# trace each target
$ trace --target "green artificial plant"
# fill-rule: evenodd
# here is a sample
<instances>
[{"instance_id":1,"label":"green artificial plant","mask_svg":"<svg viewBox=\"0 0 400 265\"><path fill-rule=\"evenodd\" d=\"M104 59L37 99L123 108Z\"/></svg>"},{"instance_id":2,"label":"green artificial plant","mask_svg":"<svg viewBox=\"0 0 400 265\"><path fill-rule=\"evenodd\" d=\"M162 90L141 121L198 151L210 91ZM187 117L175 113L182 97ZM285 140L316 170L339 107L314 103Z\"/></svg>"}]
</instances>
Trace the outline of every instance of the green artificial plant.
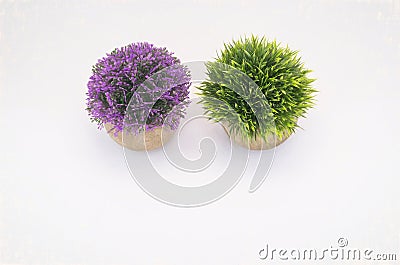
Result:
<instances>
[{"instance_id":1,"label":"green artificial plant","mask_svg":"<svg viewBox=\"0 0 400 265\"><path fill-rule=\"evenodd\" d=\"M283 46L275 41L269 41L264 37L251 36L227 43L217 56L214 61L206 64L208 77L199 87L201 100L208 118L218 122L223 122L229 126L229 130L249 139L261 136L264 140L271 133L280 138L292 133L299 127L297 123L299 117L305 117L307 110L313 107L315 90L311 85L314 79L308 77L311 70L305 68L297 52ZM253 81L253 85L249 85L245 78L237 74L238 70ZM233 85L237 89L232 89Z\"/></svg>"}]
</instances>

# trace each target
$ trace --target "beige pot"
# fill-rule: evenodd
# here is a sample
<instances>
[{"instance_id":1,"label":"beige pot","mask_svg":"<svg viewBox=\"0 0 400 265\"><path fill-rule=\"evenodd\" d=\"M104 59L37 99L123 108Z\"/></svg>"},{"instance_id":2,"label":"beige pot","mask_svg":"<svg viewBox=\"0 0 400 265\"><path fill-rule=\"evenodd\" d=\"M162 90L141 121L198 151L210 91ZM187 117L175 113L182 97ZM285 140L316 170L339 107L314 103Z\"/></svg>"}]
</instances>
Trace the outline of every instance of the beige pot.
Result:
<instances>
[{"instance_id":1,"label":"beige pot","mask_svg":"<svg viewBox=\"0 0 400 265\"><path fill-rule=\"evenodd\" d=\"M240 134L234 133L230 134L228 125L223 123L224 124L222 124L227 134L231 137L234 142L246 148L253 150L266 150L271 149L281 144L289 138L291 134L289 131L284 132L283 136L282 138L278 138L275 134L271 134L266 137L267 139L265 140L261 137L254 138L250 139L244 138L244 140Z\"/></svg>"},{"instance_id":2,"label":"beige pot","mask_svg":"<svg viewBox=\"0 0 400 265\"><path fill-rule=\"evenodd\" d=\"M124 136L123 134L124 139L122 139L122 131L115 135L112 124L106 123L105 126L107 132L112 139L120 145L132 150L138 151L143 150L149 150L147 151L153 150L159 148L164 144L168 142L172 137L175 131L171 130L169 127L165 127L155 128L155 129L137 134L136 135L128 132L124 131Z\"/></svg>"}]
</instances>

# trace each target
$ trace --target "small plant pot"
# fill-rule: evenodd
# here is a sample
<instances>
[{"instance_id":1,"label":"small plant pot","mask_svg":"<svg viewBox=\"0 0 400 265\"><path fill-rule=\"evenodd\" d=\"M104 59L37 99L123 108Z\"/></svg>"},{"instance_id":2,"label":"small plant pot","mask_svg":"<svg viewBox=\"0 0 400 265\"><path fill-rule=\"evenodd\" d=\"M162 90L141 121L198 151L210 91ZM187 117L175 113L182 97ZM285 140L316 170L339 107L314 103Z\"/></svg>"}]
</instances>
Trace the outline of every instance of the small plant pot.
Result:
<instances>
[{"instance_id":1,"label":"small plant pot","mask_svg":"<svg viewBox=\"0 0 400 265\"><path fill-rule=\"evenodd\" d=\"M133 150L152 150L160 147L171 139L189 103L189 88L191 84L191 76L188 67L182 64L179 59L166 49L146 42L136 42L114 50L99 60L92 68L92 73L87 84L88 89L86 103L88 113L92 122L96 122L99 128L105 127L111 138L120 145ZM146 126L153 129L144 131L140 125L146 120ZM114 128L125 129L121 131Z\"/></svg>"},{"instance_id":2,"label":"small plant pot","mask_svg":"<svg viewBox=\"0 0 400 265\"><path fill-rule=\"evenodd\" d=\"M226 124L222 124L225 130L228 135L233 141L241 146L242 146L251 150L265 150L272 149L281 144L289 138L291 134L288 130L284 133L282 138L280 138L273 134L268 135L265 140L261 137L259 136L255 138L248 139L244 137L243 137L237 133L230 133L228 128L229 128Z\"/></svg>"},{"instance_id":3,"label":"small plant pot","mask_svg":"<svg viewBox=\"0 0 400 265\"><path fill-rule=\"evenodd\" d=\"M298 52L282 45L274 40L270 41L263 37L252 36L238 39L224 44L224 48L219 52L214 60L206 63L206 79L197 87L204 109L204 113L207 118L214 121L223 121L230 126L224 126L233 141L241 145L253 150L271 149L281 144L297 130L297 118L306 116L307 111L314 106L314 95L317 91L311 86L315 79L309 77L310 70L306 68L298 55ZM266 135L270 130L272 135Z\"/></svg>"},{"instance_id":4,"label":"small plant pot","mask_svg":"<svg viewBox=\"0 0 400 265\"><path fill-rule=\"evenodd\" d=\"M112 139L120 145L132 150L137 151L141 151L145 150L150 151L161 147L165 144L171 139L175 132L168 127L161 127L150 130L145 132L141 132L137 134L133 134L126 131L125 130L122 136L122 132L114 133L112 124L106 123L105 126L107 132Z\"/></svg>"}]
</instances>

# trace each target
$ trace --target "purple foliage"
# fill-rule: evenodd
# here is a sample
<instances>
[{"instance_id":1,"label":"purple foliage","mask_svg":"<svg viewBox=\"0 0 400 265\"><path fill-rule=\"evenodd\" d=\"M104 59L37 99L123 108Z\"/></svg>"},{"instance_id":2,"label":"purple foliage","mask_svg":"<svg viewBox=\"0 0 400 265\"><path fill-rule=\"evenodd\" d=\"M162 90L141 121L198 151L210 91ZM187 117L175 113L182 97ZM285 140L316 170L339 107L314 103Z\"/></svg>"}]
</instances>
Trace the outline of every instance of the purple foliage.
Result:
<instances>
[{"instance_id":1,"label":"purple foliage","mask_svg":"<svg viewBox=\"0 0 400 265\"><path fill-rule=\"evenodd\" d=\"M100 130L106 122L113 125L115 133L129 128L132 132L137 133L145 127L147 131L167 124L171 129L176 129L189 101L190 75L188 69L180 64L180 60L175 57L165 48L159 48L146 42L131 44L115 50L100 60L93 66L92 75L88 83L87 104L87 109L92 120L98 123Z\"/></svg>"}]
</instances>

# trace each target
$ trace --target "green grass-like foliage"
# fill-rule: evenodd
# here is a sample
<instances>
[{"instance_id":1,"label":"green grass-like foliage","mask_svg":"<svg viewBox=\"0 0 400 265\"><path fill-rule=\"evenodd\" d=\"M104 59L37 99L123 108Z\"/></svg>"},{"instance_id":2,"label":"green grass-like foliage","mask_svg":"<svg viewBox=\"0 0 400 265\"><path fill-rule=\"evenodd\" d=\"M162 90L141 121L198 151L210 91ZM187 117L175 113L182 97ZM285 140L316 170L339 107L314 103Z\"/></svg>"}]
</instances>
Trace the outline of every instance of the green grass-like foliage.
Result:
<instances>
[{"instance_id":1,"label":"green grass-like foliage","mask_svg":"<svg viewBox=\"0 0 400 265\"><path fill-rule=\"evenodd\" d=\"M275 41L269 41L263 37L261 38L251 36L224 44L224 48L217 56L216 61L206 63L208 77L199 87L201 99L208 117L214 121L227 123L232 131L249 138L260 136L265 139L269 133L274 133L278 138L282 138L284 134L293 133L298 128L297 121L299 117L304 117L308 109L312 108L314 104L313 95L316 91L311 85L314 80L306 76L312 71L305 68L297 51L290 50L287 46L283 47ZM244 78L228 69L238 70L254 81L253 86L248 84ZM254 92L256 88L265 96L256 97ZM241 97L236 89L232 89L232 84L241 90ZM254 104L259 105L254 108ZM226 82L220 81L224 79Z\"/></svg>"}]
</instances>

